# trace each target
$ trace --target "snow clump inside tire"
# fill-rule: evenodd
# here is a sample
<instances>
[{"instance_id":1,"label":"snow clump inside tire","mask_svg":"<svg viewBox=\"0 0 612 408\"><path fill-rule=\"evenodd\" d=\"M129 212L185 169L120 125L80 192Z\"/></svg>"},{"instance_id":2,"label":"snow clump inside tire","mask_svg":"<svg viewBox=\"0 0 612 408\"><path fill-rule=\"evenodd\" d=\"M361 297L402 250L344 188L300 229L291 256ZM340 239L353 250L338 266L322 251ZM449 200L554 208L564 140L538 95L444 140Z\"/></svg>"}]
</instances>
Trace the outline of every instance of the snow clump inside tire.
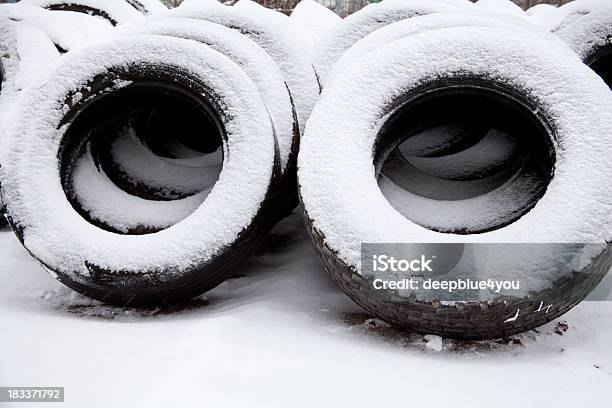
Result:
<instances>
[{"instance_id":1,"label":"snow clump inside tire","mask_svg":"<svg viewBox=\"0 0 612 408\"><path fill-rule=\"evenodd\" d=\"M605 84L566 47L517 29L465 27L437 30L397 40L373 52L329 85L308 121L298 160L299 187L307 226L326 271L347 294L370 313L411 330L467 339L494 338L524 331L554 319L580 302L604 277L612 263L611 238L610 139L612 96ZM459 254L450 267L434 273L436 279L454 281L458 279L520 281L519 289L503 293L480 288L468 299L438 291L412 291L401 288L376 288L370 259L363 259L362 244L403 244L418 251L424 244L470 246ZM520 161L510 160L493 175L467 181L475 184L469 189L446 186L457 181L418 174L401 147L424 133L463 134L464 143L430 155L429 160L461 153L488 137L514 142L522 153ZM403 272L394 278L427 279L425 272ZM336 111L351 108L352 115L337 116ZM572 262L574 250L581 253L580 261Z\"/></svg>"},{"instance_id":2,"label":"snow clump inside tire","mask_svg":"<svg viewBox=\"0 0 612 408\"><path fill-rule=\"evenodd\" d=\"M114 41L101 43L66 54L61 64L38 83L24 91L13 112L23 118L6 127L7 145L1 156L2 195L8 219L25 248L58 280L83 294L109 303L137 305L175 301L198 295L221 283L254 249L271 226L268 221L273 197L278 188L279 161L272 123L256 86L235 63L212 49L188 40L153 35L124 38L119 48ZM131 129L143 145L160 154L176 150L222 155L222 166L218 178L204 199L183 219L160 231L134 231L122 234L95 220L87 211L73 186L78 169L85 161L100 175L97 159L111 138L124 135L124 129ZM158 115L173 117L182 132L198 131L200 138L190 138L181 146L173 137L181 132L168 133ZM90 180L105 195L107 190L95 177Z\"/></svg>"}]
</instances>

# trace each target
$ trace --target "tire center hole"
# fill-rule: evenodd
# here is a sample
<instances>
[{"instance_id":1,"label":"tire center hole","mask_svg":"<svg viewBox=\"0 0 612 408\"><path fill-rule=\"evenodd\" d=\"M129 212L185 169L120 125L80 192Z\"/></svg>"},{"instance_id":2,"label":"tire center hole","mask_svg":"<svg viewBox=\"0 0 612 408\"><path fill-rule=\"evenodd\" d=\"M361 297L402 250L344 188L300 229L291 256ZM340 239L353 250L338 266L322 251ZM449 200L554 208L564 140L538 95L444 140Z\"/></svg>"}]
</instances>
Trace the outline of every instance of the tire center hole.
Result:
<instances>
[{"instance_id":1,"label":"tire center hole","mask_svg":"<svg viewBox=\"0 0 612 408\"><path fill-rule=\"evenodd\" d=\"M223 147L224 129L212 104L200 95L169 83L142 80L134 82L118 90L100 92L81 107L75 115L64 137L61 170L63 187L67 197L75 209L92 224L113 232L129 234L140 234L156 232L172 225L189 215L202 203L217 181L223 165Z\"/></svg>"},{"instance_id":2,"label":"tire center hole","mask_svg":"<svg viewBox=\"0 0 612 408\"><path fill-rule=\"evenodd\" d=\"M375 159L379 185L383 194L394 208L411 221L431 230L447 233L466 234L481 233L497 229L514 222L530 210L544 194L553 174L554 164L554 152L551 145L552 133L546 123L523 102L524 98L504 90L467 85L446 85L423 92L400 105L383 126L379 134Z\"/></svg>"}]
</instances>

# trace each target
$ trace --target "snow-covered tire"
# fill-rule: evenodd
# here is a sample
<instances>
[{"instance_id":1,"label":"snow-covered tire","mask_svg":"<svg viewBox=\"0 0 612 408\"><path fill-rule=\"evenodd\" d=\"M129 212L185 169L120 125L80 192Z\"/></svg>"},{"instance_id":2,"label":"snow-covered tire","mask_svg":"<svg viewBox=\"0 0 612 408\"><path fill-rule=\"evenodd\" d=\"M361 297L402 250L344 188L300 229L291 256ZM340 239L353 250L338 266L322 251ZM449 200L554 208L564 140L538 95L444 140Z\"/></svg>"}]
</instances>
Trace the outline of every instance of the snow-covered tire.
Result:
<instances>
[{"instance_id":1,"label":"snow-covered tire","mask_svg":"<svg viewBox=\"0 0 612 408\"><path fill-rule=\"evenodd\" d=\"M348 72L331 83L314 109L302 141L298 162L298 177L305 222L326 272L352 299L374 315L411 330L465 339L492 338L514 334L543 324L561 315L585 298L607 273L612 262L611 225L612 170L609 163L612 96L604 83L567 48L552 46L550 42L516 30L468 27L439 30L398 40L370 54ZM387 156L403 140L388 130L406 113L406 121L429 99L441 112L452 113L439 104L446 89L453 94L464 93L473 86L475 92L493 92L504 98L508 107L523 105L525 120L529 119L539 130L531 136L542 141L541 159L551 165L546 189L528 210L506 224L493 226L484 233L464 235L441 233L417 225L392 206L379 187L378 178ZM438 299L415 299L391 290L375 290L362 265L361 248L362 243L472 243L477 244L508 243L541 244L574 242L596 244L598 253L588 257L590 264L578 266L559 277L547 267L557 261L555 251L527 252L511 260L495 257L496 268L486 268L485 279L506 276L529 283L513 296L499 296L485 291L474 301L443 302ZM350 107L357 110L350 117L338 116L335 112ZM483 261L490 255L483 249L473 253L475 260ZM436 200L424 200L420 211L427 211ZM553 305L542 313L542 303Z\"/></svg>"},{"instance_id":2,"label":"snow-covered tire","mask_svg":"<svg viewBox=\"0 0 612 408\"><path fill-rule=\"evenodd\" d=\"M260 47L247 37L227 27L211 22L192 19L172 18L174 19L149 19L145 22L134 25L124 26L119 29L122 34L162 35L188 39L207 45L236 62L249 76L256 84L273 121L279 146L281 171L282 175L281 190L278 198L279 208L279 216L284 216L298 205L296 178L296 166L300 135L296 113L292 97L282 73L272 58Z\"/></svg>"},{"instance_id":3,"label":"snow-covered tire","mask_svg":"<svg viewBox=\"0 0 612 408\"><path fill-rule=\"evenodd\" d=\"M380 28L360 39L345 52L332 67L328 76L330 82L333 78L347 71L352 64L359 61L367 54L395 40L429 31L455 27L479 26L484 27L513 27L530 31L535 35L548 38L555 42L555 37L547 31L520 19L509 16L500 17L497 13L470 10L464 11L443 12L416 17L409 19L403 19Z\"/></svg>"},{"instance_id":4,"label":"snow-covered tire","mask_svg":"<svg viewBox=\"0 0 612 408\"><path fill-rule=\"evenodd\" d=\"M254 7L241 7L225 6L215 2L200 3L196 1L179 6L164 14L168 17L179 17L210 21L233 29L248 37L268 53L280 68L290 89L297 113L301 132L319 95L319 86L316 74L312 65L304 50L308 50L310 40L296 33L288 17L273 12L252 10Z\"/></svg>"},{"instance_id":5,"label":"snow-covered tire","mask_svg":"<svg viewBox=\"0 0 612 408\"><path fill-rule=\"evenodd\" d=\"M127 2L123 0L21 0L21 3L40 7L54 11L70 11L83 13L102 18L108 21L113 25L119 25L137 21L144 18L142 14Z\"/></svg>"},{"instance_id":6,"label":"snow-covered tire","mask_svg":"<svg viewBox=\"0 0 612 408\"><path fill-rule=\"evenodd\" d=\"M20 91L30 85L41 72L41 67L50 66L59 58L60 54L45 32L37 27L16 20L13 11L17 6L0 5L0 153L4 146L2 132L6 124L4 116L9 116L12 107ZM0 228L4 228L7 224L3 214L4 209L0 198Z\"/></svg>"},{"instance_id":7,"label":"snow-covered tire","mask_svg":"<svg viewBox=\"0 0 612 408\"><path fill-rule=\"evenodd\" d=\"M575 0L565 4L560 7L553 7L553 9L544 5L538 5L533 7L526 12L530 20L542 26L553 33L563 28L593 11L610 6L609 0Z\"/></svg>"},{"instance_id":8,"label":"snow-covered tire","mask_svg":"<svg viewBox=\"0 0 612 408\"><path fill-rule=\"evenodd\" d=\"M559 37L582 58L582 60L601 76L608 85L612 88L612 6L597 9L577 19L556 32Z\"/></svg>"},{"instance_id":9,"label":"snow-covered tire","mask_svg":"<svg viewBox=\"0 0 612 408\"><path fill-rule=\"evenodd\" d=\"M0 191L9 221L24 246L53 276L66 285L88 296L113 304L148 304L174 301L198 295L218 285L238 268L271 227L269 212L274 211L272 198L277 191L279 175L278 152L270 117L255 85L239 67L226 57L209 48L188 40L159 36L135 36L122 39L120 48L115 42L99 43L66 55L61 65L34 86L23 92L13 112L23 119L6 127L7 145L2 154L0 172L3 182ZM120 103L119 97L150 89L153 84L162 88L162 97L172 89L201 102L205 108L213 110L219 121L224 155L223 167L216 183L202 204L186 218L162 231L141 235L124 235L107 231L87 220L72 198L70 179L74 158L89 136L87 130L96 114Z\"/></svg>"},{"instance_id":10,"label":"snow-covered tire","mask_svg":"<svg viewBox=\"0 0 612 408\"><path fill-rule=\"evenodd\" d=\"M16 21L21 21L28 24L36 26L43 30L59 51L63 53L81 46L85 43L85 38L81 31L74 26L66 17L66 13L55 13L40 7L29 5L24 3L15 5L0 5L5 11L7 16Z\"/></svg>"},{"instance_id":11,"label":"snow-covered tire","mask_svg":"<svg viewBox=\"0 0 612 408\"><path fill-rule=\"evenodd\" d=\"M351 46L364 37L380 28L398 21L434 13L458 11L457 8L440 3L415 0L406 2L399 0L392 0L380 3L370 4L357 12L345 18L326 34L317 44L313 53L313 63L322 84L326 84L329 71L338 60Z\"/></svg>"}]
</instances>

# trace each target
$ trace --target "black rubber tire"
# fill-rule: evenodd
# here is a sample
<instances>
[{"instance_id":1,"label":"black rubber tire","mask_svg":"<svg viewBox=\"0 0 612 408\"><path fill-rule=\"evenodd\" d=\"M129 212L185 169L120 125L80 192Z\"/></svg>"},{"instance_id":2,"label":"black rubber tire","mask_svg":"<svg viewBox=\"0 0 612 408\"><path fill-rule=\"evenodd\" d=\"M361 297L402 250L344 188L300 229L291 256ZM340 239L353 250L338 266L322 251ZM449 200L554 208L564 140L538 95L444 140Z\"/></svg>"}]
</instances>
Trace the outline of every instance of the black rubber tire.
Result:
<instances>
[{"instance_id":1,"label":"black rubber tire","mask_svg":"<svg viewBox=\"0 0 612 408\"><path fill-rule=\"evenodd\" d=\"M313 226L312 221L306 211L302 211L306 227L324 269L337 286L349 295L351 299L373 315L407 330L425 334L432 334L465 340L476 340L500 338L523 332L542 325L555 319L567 312L587 297L608 273L612 264L612 246L608 245L606 250L599 255L594 262L582 271L561 282L556 282L552 288L534 294L530 298L518 300L501 298L491 302L461 302L455 306L445 305L440 302L430 302L382 297L380 291L373 289L372 282L364 278L338 257L337 253L325 243L325 236ZM555 305L546 313L537 313L542 303ZM508 316L512 316L519 309L523 317L512 322L507 322Z\"/></svg>"},{"instance_id":2,"label":"black rubber tire","mask_svg":"<svg viewBox=\"0 0 612 408\"><path fill-rule=\"evenodd\" d=\"M534 328L563 314L584 299L606 275L612 265L609 225L610 186L608 161L610 116L606 114L612 101L604 84L564 46L544 38L536 38L520 30L470 27L438 31L436 36L423 35L401 39L369 54L329 85L311 115L298 160L300 195L306 226L324 268L334 282L354 301L375 316L412 331L471 340L503 337ZM383 194L377 180L386 157L407 137L416 134L410 126L422 119L421 129L433 124L418 110L409 111L397 132L386 132L385 126L394 127L394 115L408 105L430 109L433 115L450 111L445 105L423 105L423 95L435 98L437 89L470 94L472 86L504 95L509 106L517 101L526 108L528 118L538 124L544 147L542 156L551 156L555 167L544 194L533 202L525 214L477 234L458 230L443 234L402 215ZM566 242L595 243L601 250L587 263L513 296L493 294L474 301L430 296L421 298L398 293L392 289L374 289L371 271L364 268L362 243L416 244L441 243L545 243ZM341 110L358 105L360 114L345 118L332 117L335 109ZM547 269L532 261L521 266L522 275ZM590 175L578 174L585 160L593 162ZM567 200L566 192L574 186L581 190L573 200ZM498 76L497 61L503 64L513 60L512 67L503 66L504 74ZM537 313L543 303L552 305L547 313ZM564 87L562 104L553 96ZM451 113L442 118L456 124ZM497 271L488 270L483 276L493 277ZM485 68L479 64L483 55L487 55ZM598 145L594 153L587 145ZM361 80L359 89L351 86Z\"/></svg>"},{"instance_id":3,"label":"black rubber tire","mask_svg":"<svg viewBox=\"0 0 612 408\"><path fill-rule=\"evenodd\" d=\"M65 125L61 137L51 142L37 132L24 132L44 143L52 143L61 168L58 179L62 184L70 174L71 158L86 141L82 134L71 128L78 116L94 99L94 95L114 93L119 82L126 89L141 81L157 81L190 90L212 102L222 120L224 150L233 150L232 138L243 144L255 137L264 146L263 150L274 159L252 164L249 170L255 174L267 174L269 178L247 192L250 197L258 197L266 191L260 202L243 204L255 214L243 229L247 215L238 215L237 225L220 225L212 218L204 222L218 226L219 233L195 246L199 253L208 254L206 259L185 261L184 249L176 248L181 254L162 254L166 266L139 267L149 263L148 237L133 237L144 251L136 263L131 263L130 270L121 269L127 260L116 258L116 248L106 252L116 259L107 263L122 266L115 267L101 266L106 262L90 249L70 246L62 248L80 260L70 266L65 266L66 255L46 255L62 264L53 266L41 256L41 248L31 244L30 230L40 228L35 223L59 222L56 217L41 214L35 220L23 217L23 208L15 202L32 203L24 195L34 179L24 180L32 174L27 170L20 171L19 166L28 166L25 160L2 167L7 183L2 184L1 195L20 198L10 200L6 210L13 229L25 248L59 281L82 294L107 303L125 306L156 305L181 301L201 294L217 286L234 273L256 248L273 225L276 204L273 198L279 192L280 174L278 154L271 123L254 85L240 69L228 59L212 50L186 40L155 36L135 36L121 42L132 50L117 56L115 42L101 43L65 58L63 64L49 74L49 80L63 76L63 68L70 70L86 59L98 74L82 73L78 82L83 85L65 94L63 88L54 90L45 102L37 89L30 89L18 110L28 104L25 100L40 100L39 110L53 106L55 98L66 101L66 110L58 110L50 114L57 126ZM79 208L69 209L62 203L62 208L48 204L52 211L58 211L74 220L73 228L76 235L85 226L91 234L77 239L89 240L89 248L95 248L99 239L107 240L105 245L120 248L125 239L115 241L104 231L91 229L92 225L85 220L73 217ZM253 162L252 154L236 149L228 159L229 173L220 181L224 186L221 191L232 191L231 201L246 200L228 176L242 168L240 164ZM173 243L160 242L154 235L150 238L162 246L180 247L181 234L164 231ZM256 108L243 119L235 118L229 108L238 106ZM52 195L70 197L70 190L65 184L62 192L54 186ZM58 246L45 239L43 253L56 251ZM215 69L226 73L215 80L204 74ZM184 224L181 230L190 229L189 234L196 233L198 223ZM20 124L14 124L9 132L14 136L21 133ZM176 62L176 55L189 55L190 61ZM225 210L217 204L217 212L224 211L235 218L235 210ZM20 137L10 137L11 148L21 142ZM217 195L214 203L225 203L226 196ZM105 67L91 63L97 58L103 58ZM238 231L234 238L229 238L226 231ZM252 134L253 129L265 130L265 134ZM75 270L77 264L86 269ZM211 241L211 247L201 247ZM32 144L23 142L26 149ZM52 125L46 131L54 132ZM192 214L191 221L199 216ZM108 61L116 57L118 62Z\"/></svg>"}]
</instances>

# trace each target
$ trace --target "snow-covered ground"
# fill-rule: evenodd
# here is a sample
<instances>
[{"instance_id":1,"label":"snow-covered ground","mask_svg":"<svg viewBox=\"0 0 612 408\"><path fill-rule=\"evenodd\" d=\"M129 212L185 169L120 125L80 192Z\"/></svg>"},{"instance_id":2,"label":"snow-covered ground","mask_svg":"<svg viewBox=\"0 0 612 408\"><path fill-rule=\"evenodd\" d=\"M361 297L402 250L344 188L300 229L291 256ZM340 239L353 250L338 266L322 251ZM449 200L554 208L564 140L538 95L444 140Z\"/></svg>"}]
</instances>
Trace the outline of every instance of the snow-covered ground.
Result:
<instances>
[{"instance_id":1,"label":"snow-covered ground","mask_svg":"<svg viewBox=\"0 0 612 408\"><path fill-rule=\"evenodd\" d=\"M321 269L298 217L294 215L276 228L260 250L234 278L200 298L172 309L126 310L92 302L60 286L29 257L11 233L0 231L0 386L65 386L66 407L244 407L411 406L580 407L612 407L612 302L584 302L562 318L536 330L509 339L483 342L460 342L402 332L366 315L335 287Z\"/></svg>"}]
</instances>

